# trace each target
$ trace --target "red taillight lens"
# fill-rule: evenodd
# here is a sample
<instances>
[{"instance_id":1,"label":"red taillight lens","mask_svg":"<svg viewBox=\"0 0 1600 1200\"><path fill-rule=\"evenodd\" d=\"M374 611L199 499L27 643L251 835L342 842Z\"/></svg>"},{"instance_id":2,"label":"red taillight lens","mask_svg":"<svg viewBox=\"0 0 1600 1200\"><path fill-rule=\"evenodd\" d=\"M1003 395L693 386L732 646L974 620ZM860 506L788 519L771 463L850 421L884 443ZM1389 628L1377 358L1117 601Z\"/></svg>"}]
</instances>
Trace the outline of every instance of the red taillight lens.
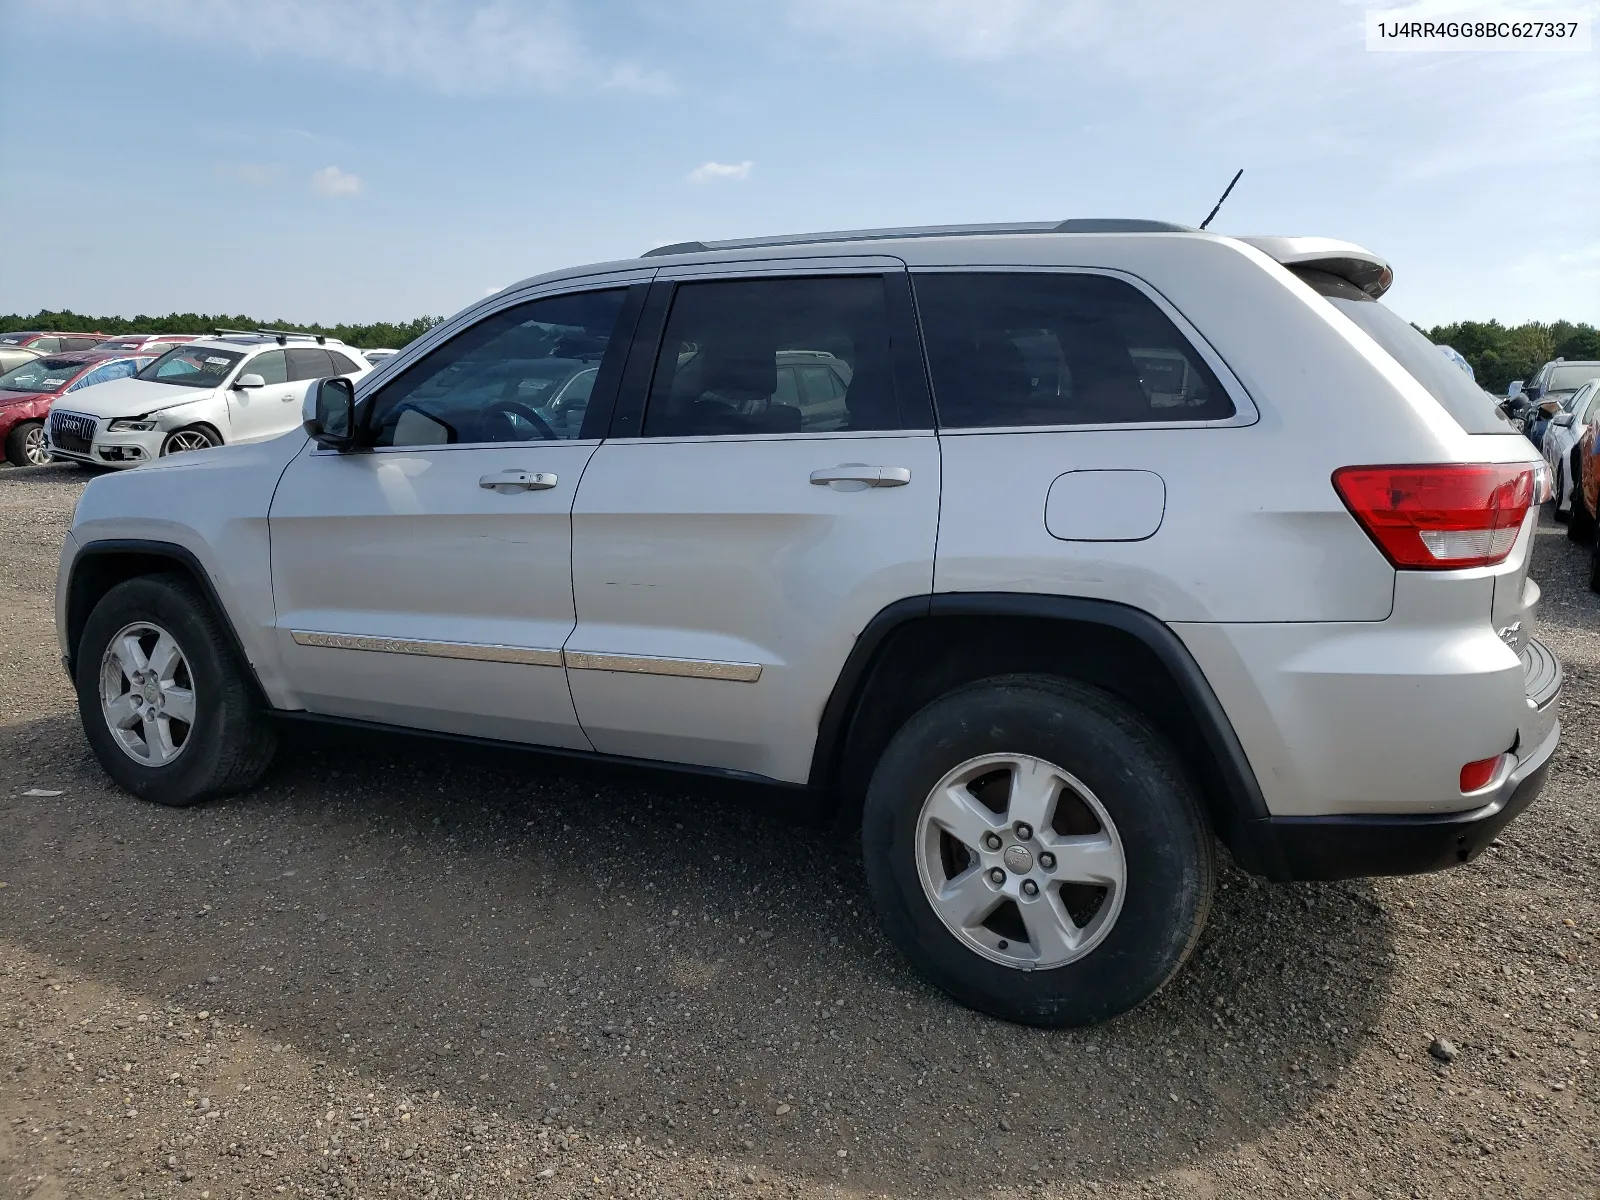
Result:
<instances>
[{"instance_id":1,"label":"red taillight lens","mask_svg":"<svg viewBox=\"0 0 1600 1200\"><path fill-rule=\"evenodd\" d=\"M1408 569L1452 569L1494 565L1510 553L1522 523L1534 501L1535 470L1528 464L1440 464L1340 468L1332 476L1337 493L1379 548L1396 567Z\"/></svg>"},{"instance_id":2,"label":"red taillight lens","mask_svg":"<svg viewBox=\"0 0 1600 1200\"><path fill-rule=\"evenodd\" d=\"M1464 765L1460 772L1460 789L1463 794L1475 792L1488 785L1494 776L1504 755L1497 755L1491 758Z\"/></svg>"}]
</instances>

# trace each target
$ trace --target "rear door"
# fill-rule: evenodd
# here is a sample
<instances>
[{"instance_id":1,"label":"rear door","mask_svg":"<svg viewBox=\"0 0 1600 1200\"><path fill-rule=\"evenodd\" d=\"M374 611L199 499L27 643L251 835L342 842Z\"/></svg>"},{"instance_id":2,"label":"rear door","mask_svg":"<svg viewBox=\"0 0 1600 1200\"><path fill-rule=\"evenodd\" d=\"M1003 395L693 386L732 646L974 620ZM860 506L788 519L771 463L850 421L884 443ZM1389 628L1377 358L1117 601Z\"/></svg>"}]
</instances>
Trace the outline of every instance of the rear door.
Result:
<instances>
[{"instance_id":1,"label":"rear door","mask_svg":"<svg viewBox=\"0 0 1600 1200\"><path fill-rule=\"evenodd\" d=\"M728 769L796 783L807 779L821 711L858 634L886 604L930 591L939 500L940 464L903 263L879 258L757 266L667 269L653 287L611 435L590 460L573 510L573 578L577 625L567 643L566 663L578 718L597 751ZM798 360L838 363L850 381L838 407L820 406L813 421L781 376Z\"/></svg>"}]
</instances>

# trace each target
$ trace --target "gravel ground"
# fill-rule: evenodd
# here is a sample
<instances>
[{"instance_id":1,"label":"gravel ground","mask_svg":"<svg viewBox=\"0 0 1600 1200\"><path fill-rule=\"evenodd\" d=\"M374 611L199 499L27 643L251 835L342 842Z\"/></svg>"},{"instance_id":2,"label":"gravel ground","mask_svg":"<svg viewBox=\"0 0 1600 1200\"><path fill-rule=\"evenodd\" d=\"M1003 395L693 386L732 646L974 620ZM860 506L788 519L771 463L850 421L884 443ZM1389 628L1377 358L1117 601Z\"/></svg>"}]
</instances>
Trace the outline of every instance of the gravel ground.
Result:
<instances>
[{"instance_id":1,"label":"gravel ground","mask_svg":"<svg viewBox=\"0 0 1600 1200\"><path fill-rule=\"evenodd\" d=\"M57 467L0 473L0 656L10 663L0 687L0 1192L14 1197L499 1196L1600 1196L1600 888L1600 603L1582 587L1582 556L1552 524L1541 530L1535 574L1545 588L1542 633L1567 666L1566 738L1545 796L1476 864L1434 877L1275 887L1226 871L1206 936L1181 977L1144 1009L1096 1030L1054 1034L1004 1025L960 1009L917 979L875 930L855 857L822 835L735 801L614 775L558 774L538 759L393 739L294 735L266 781L250 795L184 812L140 804L108 787L84 743L54 643L51 600L57 549L85 476Z\"/></svg>"}]
</instances>

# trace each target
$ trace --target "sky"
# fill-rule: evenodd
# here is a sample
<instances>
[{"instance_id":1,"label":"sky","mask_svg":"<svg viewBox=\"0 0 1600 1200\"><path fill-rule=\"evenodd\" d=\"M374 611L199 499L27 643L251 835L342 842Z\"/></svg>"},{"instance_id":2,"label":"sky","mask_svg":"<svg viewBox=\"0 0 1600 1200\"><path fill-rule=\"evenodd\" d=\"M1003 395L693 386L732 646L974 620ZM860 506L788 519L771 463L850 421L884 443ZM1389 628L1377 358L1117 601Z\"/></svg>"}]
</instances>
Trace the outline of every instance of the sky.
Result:
<instances>
[{"instance_id":1,"label":"sky","mask_svg":"<svg viewBox=\"0 0 1600 1200\"><path fill-rule=\"evenodd\" d=\"M103 316L192 311L333 324L448 314L515 280L559 267L630 256L663 242L877 226L1135 215L1198 225L1238 167L1246 172L1211 228L1231 234L1317 234L1353 240L1388 258L1397 272L1389 303L1423 326L1461 319L1600 321L1600 35L1589 53L1369 53L1363 4L1321 0L518 0L0 0L8 67L0 78L0 119L10 133L0 170L0 313L64 308Z\"/></svg>"}]
</instances>

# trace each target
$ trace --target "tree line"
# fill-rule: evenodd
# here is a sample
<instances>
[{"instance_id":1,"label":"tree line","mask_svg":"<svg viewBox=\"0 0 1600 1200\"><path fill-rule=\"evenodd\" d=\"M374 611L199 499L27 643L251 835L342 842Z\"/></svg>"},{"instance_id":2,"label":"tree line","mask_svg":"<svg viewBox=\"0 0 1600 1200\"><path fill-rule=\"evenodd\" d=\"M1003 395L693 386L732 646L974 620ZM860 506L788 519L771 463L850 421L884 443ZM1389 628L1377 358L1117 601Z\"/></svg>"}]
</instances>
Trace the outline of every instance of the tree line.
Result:
<instances>
[{"instance_id":1,"label":"tree line","mask_svg":"<svg viewBox=\"0 0 1600 1200\"><path fill-rule=\"evenodd\" d=\"M1548 324L1532 322L1508 327L1495 320L1456 322L1421 331L1434 343L1453 346L1473 367L1478 385L1502 395L1512 380L1529 380L1544 362L1559 357L1570 359L1600 359L1600 330L1589 324L1560 321ZM206 334L215 329L293 328L330 336L360 348L400 348L442 321L444 317L420 317L404 323L341 324L331 326L260 320L240 315L169 314L165 316L91 317L70 312L42 310L36 314L0 316L0 332L39 330L116 334L134 332Z\"/></svg>"},{"instance_id":2,"label":"tree line","mask_svg":"<svg viewBox=\"0 0 1600 1200\"><path fill-rule=\"evenodd\" d=\"M297 324L281 320L265 321L241 315L213 315L189 313L174 313L163 316L138 315L131 318L83 316L69 311L41 310L33 315L0 315L0 333L24 331L53 331L67 333L100 333L104 334L147 333L207 334L216 329L254 330L261 328L282 328L299 330L336 338L357 348L368 349L384 347L398 349L442 321L443 317L422 317L403 323L342 324L330 326L315 324Z\"/></svg>"},{"instance_id":3,"label":"tree line","mask_svg":"<svg viewBox=\"0 0 1600 1200\"><path fill-rule=\"evenodd\" d=\"M1508 327L1493 320L1487 322L1465 321L1436 326L1422 331L1433 343L1452 346L1473 366L1477 384L1502 396L1512 381L1530 379L1544 363L1556 358L1600 360L1600 330L1588 324L1559 321L1548 324L1533 322Z\"/></svg>"}]
</instances>

